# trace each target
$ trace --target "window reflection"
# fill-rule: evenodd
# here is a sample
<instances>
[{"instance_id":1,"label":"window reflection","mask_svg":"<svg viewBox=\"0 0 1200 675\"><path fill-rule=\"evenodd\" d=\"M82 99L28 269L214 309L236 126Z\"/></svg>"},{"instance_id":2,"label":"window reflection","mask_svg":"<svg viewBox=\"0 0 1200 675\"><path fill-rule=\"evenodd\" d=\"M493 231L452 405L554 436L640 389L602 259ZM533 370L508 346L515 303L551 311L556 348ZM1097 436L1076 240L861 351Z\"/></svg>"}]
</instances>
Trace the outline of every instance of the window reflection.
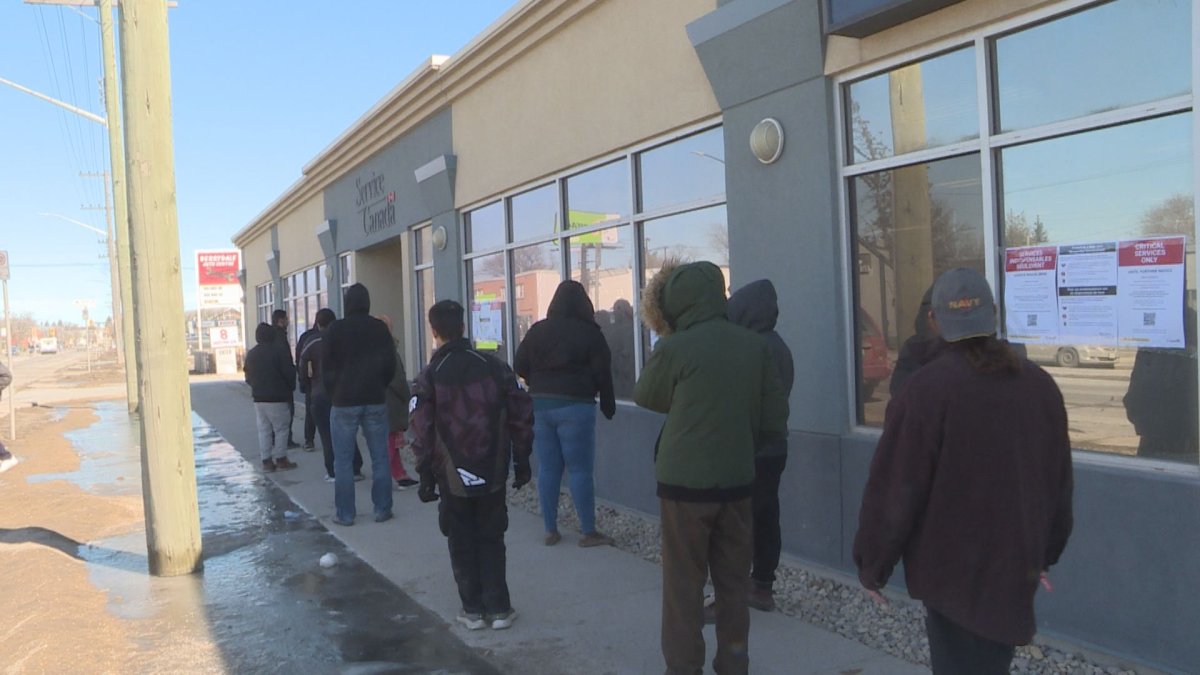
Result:
<instances>
[{"instance_id":1,"label":"window reflection","mask_svg":"<svg viewBox=\"0 0 1200 675\"><path fill-rule=\"evenodd\" d=\"M433 257L433 249L431 233L431 226L425 226L414 230L416 262L417 265L428 264L432 263Z\"/></svg>"},{"instance_id":2,"label":"window reflection","mask_svg":"<svg viewBox=\"0 0 1200 675\"><path fill-rule=\"evenodd\" d=\"M476 350L492 354L507 362L506 284L503 252L468 260L468 269L471 297L469 335Z\"/></svg>"},{"instance_id":3,"label":"window reflection","mask_svg":"<svg viewBox=\"0 0 1200 675\"><path fill-rule=\"evenodd\" d=\"M631 204L631 188L627 161L623 159L566 179L566 186L568 205L568 229L574 229L609 222L619 221L628 217Z\"/></svg>"},{"instance_id":4,"label":"window reflection","mask_svg":"<svg viewBox=\"0 0 1200 675\"><path fill-rule=\"evenodd\" d=\"M1001 156L1004 179L1005 245L1012 246L1044 242L1054 244L1102 242L1136 237L1181 235L1185 237L1183 322L1185 349L1121 348L1082 344L1028 345L1029 357L1045 366L1063 391L1071 421L1073 444L1076 448L1196 463L1200 458L1197 440L1196 285L1192 113L1188 113L1072 135L1004 150Z\"/></svg>"},{"instance_id":5,"label":"window reflection","mask_svg":"<svg viewBox=\"0 0 1200 675\"><path fill-rule=\"evenodd\" d=\"M418 324L421 342L418 350L419 366L425 365L436 348L436 341L428 320L428 309L436 303L434 291L433 269L424 269L416 272L417 295L418 306L417 311Z\"/></svg>"},{"instance_id":6,"label":"window reflection","mask_svg":"<svg viewBox=\"0 0 1200 675\"><path fill-rule=\"evenodd\" d=\"M469 252L482 251L501 246L505 243L504 207L501 201L492 204L472 211L466 214L467 247Z\"/></svg>"},{"instance_id":7,"label":"window reflection","mask_svg":"<svg viewBox=\"0 0 1200 675\"><path fill-rule=\"evenodd\" d=\"M673 262L710 261L721 269L727 288L730 277L729 266L729 247L726 206L721 205L645 222L643 228L642 253L644 269L644 284L648 282L664 265ZM643 352L648 355L658 339L649 329L643 329Z\"/></svg>"},{"instance_id":8,"label":"window reflection","mask_svg":"<svg viewBox=\"0 0 1200 675\"><path fill-rule=\"evenodd\" d=\"M703 200L723 197L725 190L724 138L721 128L716 128L646 151L639 156L641 190L640 197L640 211L650 212Z\"/></svg>"},{"instance_id":9,"label":"window reflection","mask_svg":"<svg viewBox=\"0 0 1200 675\"><path fill-rule=\"evenodd\" d=\"M545 318L551 300L560 281L558 257L560 248L557 243L545 243L537 245L513 249L512 254L512 263L515 305L515 344L519 344L530 327L538 321Z\"/></svg>"},{"instance_id":10,"label":"window reflection","mask_svg":"<svg viewBox=\"0 0 1200 675\"><path fill-rule=\"evenodd\" d=\"M979 130L974 50L967 48L915 63L851 84L848 88L848 125L851 144L851 163L858 163L978 138Z\"/></svg>"},{"instance_id":11,"label":"window reflection","mask_svg":"<svg viewBox=\"0 0 1200 675\"><path fill-rule=\"evenodd\" d=\"M881 426L888 399L901 388L903 375L909 374L908 363L896 364L901 352L923 354L930 337L921 304L923 295L940 273L956 267L969 267L984 273L984 229L980 159L974 154L855 177L852 183L855 259L857 263L857 333L859 422Z\"/></svg>"},{"instance_id":12,"label":"window reflection","mask_svg":"<svg viewBox=\"0 0 1200 675\"><path fill-rule=\"evenodd\" d=\"M1191 21L1189 0L1118 0L1001 38L995 44L1000 129L1006 132L1190 93L1191 89Z\"/></svg>"},{"instance_id":13,"label":"window reflection","mask_svg":"<svg viewBox=\"0 0 1200 675\"><path fill-rule=\"evenodd\" d=\"M691 262L705 260L712 262L722 269L728 280L729 247L726 206L717 206L659 219L648 221L644 224L643 252L646 280L652 278L665 261Z\"/></svg>"},{"instance_id":14,"label":"window reflection","mask_svg":"<svg viewBox=\"0 0 1200 675\"><path fill-rule=\"evenodd\" d=\"M550 236L559 229L558 224L559 204L556 186L552 184L515 196L511 200L512 240L518 242L534 238Z\"/></svg>"},{"instance_id":15,"label":"window reflection","mask_svg":"<svg viewBox=\"0 0 1200 675\"><path fill-rule=\"evenodd\" d=\"M574 237L568 240L571 278L584 286L596 310L595 319L606 339L612 356L612 371L616 397L628 399L632 397L635 377L633 296L634 292L633 259L635 251L631 227L625 226Z\"/></svg>"}]
</instances>

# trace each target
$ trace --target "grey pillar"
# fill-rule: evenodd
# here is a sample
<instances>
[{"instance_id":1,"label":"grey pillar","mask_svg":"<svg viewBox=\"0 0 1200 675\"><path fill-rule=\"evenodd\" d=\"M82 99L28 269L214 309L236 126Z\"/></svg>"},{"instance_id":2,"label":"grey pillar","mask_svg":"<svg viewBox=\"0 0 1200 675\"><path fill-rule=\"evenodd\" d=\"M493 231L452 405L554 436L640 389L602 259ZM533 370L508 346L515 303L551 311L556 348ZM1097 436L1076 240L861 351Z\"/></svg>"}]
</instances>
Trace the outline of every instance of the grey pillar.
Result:
<instances>
[{"instance_id":1,"label":"grey pillar","mask_svg":"<svg viewBox=\"0 0 1200 675\"><path fill-rule=\"evenodd\" d=\"M431 233L445 232L445 247L434 247L433 254L435 299L463 299L462 276L462 246L458 215L454 207L454 193L456 169L456 157L452 155L442 155L414 171L419 186L422 198L431 217Z\"/></svg>"}]
</instances>

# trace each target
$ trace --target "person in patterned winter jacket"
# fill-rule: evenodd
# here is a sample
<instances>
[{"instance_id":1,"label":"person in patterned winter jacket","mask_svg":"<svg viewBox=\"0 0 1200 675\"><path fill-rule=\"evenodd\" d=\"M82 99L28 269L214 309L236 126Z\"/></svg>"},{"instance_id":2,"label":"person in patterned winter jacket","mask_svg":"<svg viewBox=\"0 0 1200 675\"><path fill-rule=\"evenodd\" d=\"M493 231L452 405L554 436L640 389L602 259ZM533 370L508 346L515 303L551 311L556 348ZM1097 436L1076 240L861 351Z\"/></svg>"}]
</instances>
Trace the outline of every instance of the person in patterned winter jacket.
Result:
<instances>
[{"instance_id":1,"label":"person in patterned winter jacket","mask_svg":"<svg viewBox=\"0 0 1200 675\"><path fill-rule=\"evenodd\" d=\"M504 535L508 524L505 496L510 462L514 467L513 489L519 489L531 480L530 458L533 440L533 406L531 397L520 387L510 366L492 356L475 351L464 336L463 307L455 301L442 300L429 309L428 319L439 347L417 379L410 426L420 483L418 494L422 502L439 500L439 525L448 542L451 561L463 608L455 619L471 631L489 626L496 630L509 628L516 616L507 588Z\"/></svg>"}]
</instances>

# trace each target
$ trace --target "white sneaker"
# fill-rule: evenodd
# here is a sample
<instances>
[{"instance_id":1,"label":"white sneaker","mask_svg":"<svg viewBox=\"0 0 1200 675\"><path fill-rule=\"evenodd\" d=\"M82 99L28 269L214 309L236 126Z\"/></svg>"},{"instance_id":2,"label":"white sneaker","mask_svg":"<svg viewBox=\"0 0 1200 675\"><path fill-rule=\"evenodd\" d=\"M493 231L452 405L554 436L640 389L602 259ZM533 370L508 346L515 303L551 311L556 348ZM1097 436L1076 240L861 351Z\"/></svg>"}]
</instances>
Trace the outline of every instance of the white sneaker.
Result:
<instances>
[{"instance_id":1,"label":"white sneaker","mask_svg":"<svg viewBox=\"0 0 1200 675\"><path fill-rule=\"evenodd\" d=\"M14 455L8 458L0 461L0 474L10 469L18 464L18 460Z\"/></svg>"},{"instance_id":2,"label":"white sneaker","mask_svg":"<svg viewBox=\"0 0 1200 675\"><path fill-rule=\"evenodd\" d=\"M334 483L335 481L335 476L325 475L324 480L327 483Z\"/></svg>"},{"instance_id":3,"label":"white sneaker","mask_svg":"<svg viewBox=\"0 0 1200 675\"><path fill-rule=\"evenodd\" d=\"M509 611L502 614L493 615L488 617L492 630L501 630L510 628L517 617L517 613L515 609L510 609Z\"/></svg>"},{"instance_id":4,"label":"white sneaker","mask_svg":"<svg viewBox=\"0 0 1200 675\"><path fill-rule=\"evenodd\" d=\"M469 613L461 609L456 617L456 621L461 624L469 630L479 630L485 628L487 624L481 614L475 613Z\"/></svg>"}]
</instances>

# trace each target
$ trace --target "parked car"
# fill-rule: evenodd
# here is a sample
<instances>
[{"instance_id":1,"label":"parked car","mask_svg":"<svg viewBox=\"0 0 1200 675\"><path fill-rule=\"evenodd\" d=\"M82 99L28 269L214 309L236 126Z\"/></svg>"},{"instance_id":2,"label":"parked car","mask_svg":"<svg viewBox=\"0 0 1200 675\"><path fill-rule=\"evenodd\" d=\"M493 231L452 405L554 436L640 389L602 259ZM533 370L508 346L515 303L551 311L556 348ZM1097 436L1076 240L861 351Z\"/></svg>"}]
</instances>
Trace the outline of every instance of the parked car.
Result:
<instances>
[{"instance_id":1,"label":"parked car","mask_svg":"<svg viewBox=\"0 0 1200 675\"><path fill-rule=\"evenodd\" d=\"M860 398L864 401L870 399L877 385L891 375L892 367L889 358L886 341L879 327L869 315L860 308L858 319L860 335L862 381L859 392Z\"/></svg>"},{"instance_id":2,"label":"parked car","mask_svg":"<svg viewBox=\"0 0 1200 675\"><path fill-rule=\"evenodd\" d=\"M1107 367L1115 367L1119 360L1118 350L1114 347L1089 345L1025 344L1028 359L1037 363L1048 364L1071 368L1083 365L1091 365Z\"/></svg>"}]
</instances>

